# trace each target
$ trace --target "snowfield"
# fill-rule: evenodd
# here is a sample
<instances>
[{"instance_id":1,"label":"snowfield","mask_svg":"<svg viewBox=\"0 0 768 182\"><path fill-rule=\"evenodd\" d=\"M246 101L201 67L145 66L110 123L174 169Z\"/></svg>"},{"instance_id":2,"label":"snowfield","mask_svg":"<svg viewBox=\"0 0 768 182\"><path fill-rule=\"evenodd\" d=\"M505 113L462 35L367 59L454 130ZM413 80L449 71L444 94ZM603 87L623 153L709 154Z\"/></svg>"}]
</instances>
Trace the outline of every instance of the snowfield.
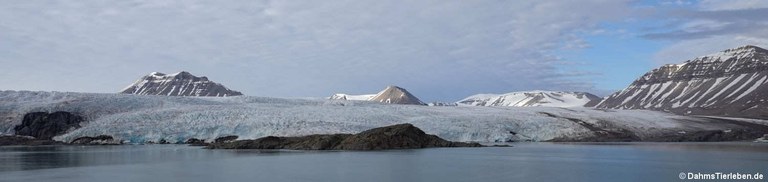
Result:
<instances>
[{"instance_id":1,"label":"snowfield","mask_svg":"<svg viewBox=\"0 0 768 182\"><path fill-rule=\"evenodd\" d=\"M706 130L727 130L729 126L718 124L713 118L680 116L661 112L640 110L601 110L589 108L519 107L475 107L471 106L449 107L435 107L412 105L396 105L362 101L286 99L246 96L220 98L206 97L185 97L56 92L0 91L0 134L14 134L13 127L20 124L25 113L40 111L48 112L61 111L73 112L85 117L87 121L81 127L53 139L68 142L83 136L110 135L130 143L156 142L162 139L173 142L194 138L210 140L227 135L236 135L243 139L253 139L266 136L295 136L312 134L355 133L372 128L401 123L410 123L430 134L435 134L445 139L457 141L498 142L511 141L543 141L561 137L576 138L593 136L594 132L573 120L584 122L610 130L625 129L633 132L641 138L667 133Z\"/></svg>"},{"instance_id":2,"label":"snowfield","mask_svg":"<svg viewBox=\"0 0 768 182\"><path fill-rule=\"evenodd\" d=\"M591 94L584 92L543 91L539 90L534 90L532 91L525 91L513 92L502 94L479 94L470 96L455 103L466 106L498 106L521 107L583 107L588 103L600 100L600 98Z\"/></svg>"}]
</instances>

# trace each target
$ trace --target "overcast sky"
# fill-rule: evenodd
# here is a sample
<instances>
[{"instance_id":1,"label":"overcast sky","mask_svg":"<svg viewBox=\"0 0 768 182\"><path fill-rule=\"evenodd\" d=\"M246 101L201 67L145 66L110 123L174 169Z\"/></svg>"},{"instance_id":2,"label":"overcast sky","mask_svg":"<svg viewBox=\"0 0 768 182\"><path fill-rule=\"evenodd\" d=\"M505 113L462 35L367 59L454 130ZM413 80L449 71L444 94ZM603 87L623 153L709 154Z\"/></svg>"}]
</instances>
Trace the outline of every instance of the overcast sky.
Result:
<instances>
[{"instance_id":1,"label":"overcast sky","mask_svg":"<svg viewBox=\"0 0 768 182\"><path fill-rule=\"evenodd\" d=\"M662 64L683 62L688 59L747 44L765 47L768 43L768 0L707 1L632 1L618 0L508 1L488 0L466 1L383 1L379 0L289 1L125 0L18 1L2 0L0 9L0 90L35 90L115 93L149 72L173 73L184 70L199 76L204 76L247 95L278 97L322 97L337 93L361 94L374 93L392 84L404 87L425 101L455 101L472 94L535 90L587 91L602 95L624 88L640 75Z\"/></svg>"}]
</instances>

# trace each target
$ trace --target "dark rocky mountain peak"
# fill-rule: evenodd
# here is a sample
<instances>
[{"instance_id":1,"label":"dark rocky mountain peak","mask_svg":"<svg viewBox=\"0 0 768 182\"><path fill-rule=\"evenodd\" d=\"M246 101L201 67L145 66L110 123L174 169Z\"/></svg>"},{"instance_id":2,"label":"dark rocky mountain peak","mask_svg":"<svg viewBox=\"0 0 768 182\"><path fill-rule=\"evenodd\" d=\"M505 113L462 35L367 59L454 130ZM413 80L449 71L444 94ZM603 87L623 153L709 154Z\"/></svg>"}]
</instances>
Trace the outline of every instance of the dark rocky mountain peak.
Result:
<instances>
[{"instance_id":1,"label":"dark rocky mountain peak","mask_svg":"<svg viewBox=\"0 0 768 182\"><path fill-rule=\"evenodd\" d=\"M183 96L210 96L221 97L243 95L240 92L231 90L220 84L209 80L207 77L203 76L199 77L185 71L172 74L166 74L158 72L153 72L148 75L142 77L121 91L120 93L127 94L150 95Z\"/></svg>"}]
</instances>

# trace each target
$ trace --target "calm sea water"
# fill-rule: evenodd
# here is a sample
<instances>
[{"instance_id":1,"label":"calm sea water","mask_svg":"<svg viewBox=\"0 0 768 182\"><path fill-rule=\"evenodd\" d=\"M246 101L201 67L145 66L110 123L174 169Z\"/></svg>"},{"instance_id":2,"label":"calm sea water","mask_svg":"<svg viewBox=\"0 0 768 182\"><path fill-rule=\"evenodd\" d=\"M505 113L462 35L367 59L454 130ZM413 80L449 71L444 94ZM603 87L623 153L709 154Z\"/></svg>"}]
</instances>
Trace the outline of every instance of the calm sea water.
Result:
<instances>
[{"instance_id":1,"label":"calm sea water","mask_svg":"<svg viewBox=\"0 0 768 182\"><path fill-rule=\"evenodd\" d=\"M637 143L583 144L515 143L513 148L449 148L363 152L326 152L231 150L209 150L180 145L71 146L39 147L0 147L0 181L207 181L223 182L228 181L456 181L681 181L678 176L682 172L731 172L768 174L768 144L754 143Z\"/></svg>"}]
</instances>

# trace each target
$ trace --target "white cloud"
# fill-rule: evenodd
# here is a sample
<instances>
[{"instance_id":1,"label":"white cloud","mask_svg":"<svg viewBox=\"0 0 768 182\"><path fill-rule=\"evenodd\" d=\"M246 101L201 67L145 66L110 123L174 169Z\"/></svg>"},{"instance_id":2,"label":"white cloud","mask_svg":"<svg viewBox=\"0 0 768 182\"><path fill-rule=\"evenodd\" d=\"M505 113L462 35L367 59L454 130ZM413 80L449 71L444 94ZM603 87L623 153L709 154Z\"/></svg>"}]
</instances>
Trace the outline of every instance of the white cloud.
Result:
<instances>
[{"instance_id":1,"label":"white cloud","mask_svg":"<svg viewBox=\"0 0 768 182\"><path fill-rule=\"evenodd\" d=\"M687 40L676 43L666 47L656 54L654 58L657 64L674 64L681 63L687 60L690 60L694 58L711 54L731 48L733 48L745 45L755 45L761 47L768 47L768 39L748 36L734 36L727 35L723 36L718 36L702 39Z\"/></svg>"},{"instance_id":2,"label":"white cloud","mask_svg":"<svg viewBox=\"0 0 768 182\"><path fill-rule=\"evenodd\" d=\"M762 0L701 0L697 6L702 10L710 11L729 10L755 9L762 8L768 8L768 1Z\"/></svg>"},{"instance_id":3,"label":"white cloud","mask_svg":"<svg viewBox=\"0 0 768 182\"><path fill-rule=\"evenodd\" d=\"M376 91L389 84L401 85L429 101L436 99L454 99L479 92L497 92L527 89L550 89L583 90L592 88L593 82L567 74L552 51L562 48L584 48L590 45L579 37L574 37L574 32L590 32L598 28L599 23L619 19L631 12L627 2L610 0L578 1L356 1L153 1L135 0L131 1L26 1L0 6L0 61L7 69L0 76L8 82L0 82L1 89L55 90L97 92L115 92L141 75L154 71L168 72L184 70L210 78L249 95L272 96L325 96L335 92L363 93Z\"/></svg>"},{"instance_id":4,"label":"white cloud","mask_svg":"<svg viewBox=\"0 0 768 182\"><path fill-rule=\"evenodd\" d=\"M665 47L653 57L656 64L680 63L690 59L745 45L754 45L762 47L768 46L768 32L764 31L768 28L768 19L763 18L768 12L768 1L735 0L731 1L711 1L705 0L699 2L692 10L678 9L667 14L676 26L667 27L664 32L647 34L643 37L661 40L673 40L671 44Z\"/></svg>"}]
</instances>

